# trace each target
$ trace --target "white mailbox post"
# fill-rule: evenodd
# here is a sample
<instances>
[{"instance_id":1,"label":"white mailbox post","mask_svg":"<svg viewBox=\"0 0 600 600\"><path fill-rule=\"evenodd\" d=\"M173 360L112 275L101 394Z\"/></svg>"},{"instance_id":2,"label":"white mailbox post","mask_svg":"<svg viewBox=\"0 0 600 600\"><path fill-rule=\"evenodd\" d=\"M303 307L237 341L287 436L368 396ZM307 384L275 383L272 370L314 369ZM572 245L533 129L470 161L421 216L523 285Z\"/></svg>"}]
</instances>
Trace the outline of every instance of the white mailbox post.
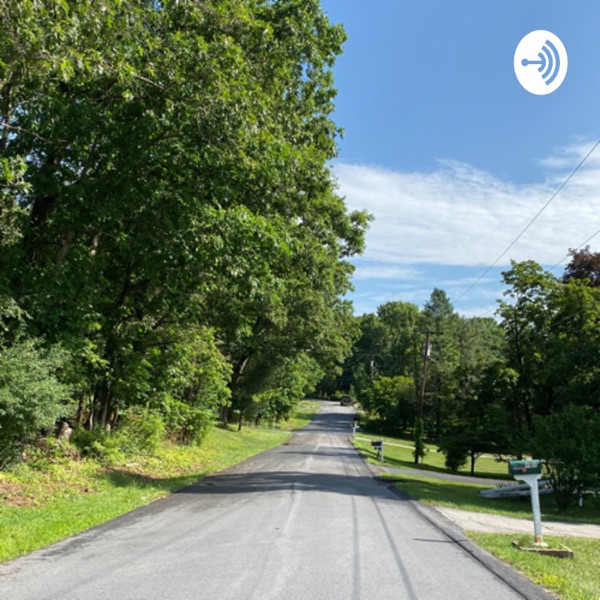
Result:
<instances>
[{"instance_id":1,"label":"white mailbox post","mask_svg":"<svg viewBox=\"0 0 600 600\"><path fill-rule=\"evenodd\" d=\"M384 458L384 440L382 439L381 441L373 440L371 442L371 446L377 451L380 461L383 462Z\"/></svg>"},{"instance_id":2,"label":"white mailbox post","mask_svg":"<svg viewBox=\"0 0 600 600\"><path fill-rule=\"evenodd\" d=\"M541 546L545 545L543 541L541 523L541 515L539 497L538 481L541 477L542 467L540 460L515 460L509 462L509 473L516 479L526 482L530 486L532 508L534 520L534 543Z\"/></svg>"}]
</instances>

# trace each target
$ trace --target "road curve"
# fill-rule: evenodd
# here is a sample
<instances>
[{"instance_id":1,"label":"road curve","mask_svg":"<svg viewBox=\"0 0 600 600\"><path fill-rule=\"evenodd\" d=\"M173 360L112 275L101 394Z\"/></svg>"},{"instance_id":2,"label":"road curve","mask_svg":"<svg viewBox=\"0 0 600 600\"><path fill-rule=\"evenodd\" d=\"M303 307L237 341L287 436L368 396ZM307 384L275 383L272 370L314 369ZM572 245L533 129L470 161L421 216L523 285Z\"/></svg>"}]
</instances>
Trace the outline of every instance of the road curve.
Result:
<instances>
[{"instance_id":1,"label":"road curve","mask_svg":"<svg viewBox=\"0 0 600 600\"><path fill-rule=\"evenodd\" d=\"M372 478L370 471L348 442L352 410L326 403L309 427L298 433L287 443L159 501L72 538L0 566L0 597L15 600L192 600L196 599L243 600L339 600L354 599L462 600L487 598L506 600L525 597L498 578L414 508L414 503L403 499Z\"/></svg>"}]
</instances>

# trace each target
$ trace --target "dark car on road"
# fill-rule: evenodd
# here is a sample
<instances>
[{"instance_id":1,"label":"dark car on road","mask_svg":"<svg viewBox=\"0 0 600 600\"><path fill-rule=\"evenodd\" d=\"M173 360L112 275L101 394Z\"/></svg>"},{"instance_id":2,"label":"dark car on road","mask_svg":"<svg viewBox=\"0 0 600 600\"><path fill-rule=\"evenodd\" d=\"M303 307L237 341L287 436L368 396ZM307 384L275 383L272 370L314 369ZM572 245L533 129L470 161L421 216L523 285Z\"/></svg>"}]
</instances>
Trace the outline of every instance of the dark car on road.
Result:
<instances>
[{"instance_id":1,"label":"dark car on road","mask_svg":"<svg viewBox=\"0 0 600 600\"><path fill-rule=\"evenodd\" d=\"M349 396L344 396L341 398L340 405L343 406L351 406L353 405L353 401L351 397Z\"/></svg>"}]
</instances>

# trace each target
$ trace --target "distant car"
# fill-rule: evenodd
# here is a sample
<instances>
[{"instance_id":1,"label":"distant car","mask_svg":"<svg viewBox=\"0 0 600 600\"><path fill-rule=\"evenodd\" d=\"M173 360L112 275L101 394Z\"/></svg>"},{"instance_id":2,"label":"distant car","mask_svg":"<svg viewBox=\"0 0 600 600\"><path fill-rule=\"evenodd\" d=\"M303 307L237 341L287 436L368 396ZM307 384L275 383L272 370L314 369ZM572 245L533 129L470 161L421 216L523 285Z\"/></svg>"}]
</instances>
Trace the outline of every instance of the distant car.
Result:
<instances>
[{"instance_id":1,"label":"distant car","mask_svg":"<svg viewBox=\"0 0 600 600\"><path fill-rule=\"evenodd\" d=\"M341 398L340 405L343 406L349 406L353 405L353 401L351 397L349 396L344 396Z\"/></svg>"}]
</instances>

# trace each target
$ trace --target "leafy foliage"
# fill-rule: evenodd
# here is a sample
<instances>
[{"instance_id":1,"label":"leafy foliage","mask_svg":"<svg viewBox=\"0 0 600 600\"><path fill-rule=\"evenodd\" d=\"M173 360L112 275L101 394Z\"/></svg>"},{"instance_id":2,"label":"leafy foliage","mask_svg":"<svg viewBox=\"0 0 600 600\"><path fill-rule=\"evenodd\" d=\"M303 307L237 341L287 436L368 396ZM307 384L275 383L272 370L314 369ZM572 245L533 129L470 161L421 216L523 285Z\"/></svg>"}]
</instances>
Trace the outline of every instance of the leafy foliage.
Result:
<instances>
[{"instance_id":1,"label":"leafy foliage","mask_svg":"<svg viewBox=\"0 0 600 600\"><path fill-rule=\"evenodd\" d=\"M600 416L587 408L572 406L547 417L535 416L535 429L534 448L536 455L544 459L544 463L549 474L554 496L560 513L564 513L576 498L576 494L581 494L586 487L598 485L600 474Z\"/></svg>"},{"instance_id":2,"label":"leafy foliage","mask_svg":"<svg viewBox=\"0 0 600 600\"><path fill-rule=\"evenodd\" d=\"M58 380L58 373L67 358L66 354L55 348L49 351L42 348L39 342L31 339L23 339L8 347L0 348L0 468L5 466L18 458L26 444L34 441L41 429L52 430L58 418L66 413L69 396L69 389Z\"/></svg>"},{"instance_id":3,"label":"leafy foliage","mask_svg":"<svg viewBox=\"0 0 600 600\"><path fill-rule=\"evenodd\" d=\"M352 267L346 258L363 250L368 214L348 211L326 163L335 156L338 128L331 119L335 94L331 68L346 37L342 28L329 22L318 1L212 0L205 2L153 2L38 0L0 0L0 293L14 300L28 317L26 334L69 352L60 379L71 387L78 407L70 416L81 426L113 430L131 407L147 406L162 417L171 436L186 442L200 441L218 412L225 421L230 404L243 415L247 401L258 393L282 396L281 372L305 359L331 370L348 355L355 331L350 304L341 297L349 290ZM307 386L292 384L293 394Z\"/></svg>"},{"instance_id":4,"label":"leafy foliage","mask_svg":"<svg viewBox=\"0 0 600 600\"><path fill-rule=\"evenodd\" d=\"M403 376L395 377L380 377L374 380L372 385L365 394L362 405L365 410L380 420L384 430L390 433L403 431L413 422L415 413L415 386L412 378Z\"/></svg>"},{"instance_id":5,"label":"leafy foliage","mask_svg":"<svg viewBox=\"0 0 600 600\"><path fill-rule=\"evenodd\" d=\"M570 250L569 254L571 259L565 270L563 277L564 282L574 279L587 280L592 287L600 287L600 254L591 252L590 247L586 246L579 250Z\"/></svg>"},{"instance_id":6,"label":"leafy foliage","mask_svg":"<svg viewBox=\"0 0 600 600\"><path fill-rule=\"evenodd\" d=\"M415 444L413 454L416 464L426 456L426 448L424 442L424 424L422 418L417 418L415 422L414 435L414 440Z\"/></svg>"},{"instance_id":7,"label":"leafy foliage","mask_svg":"<svg viewBox=\"0 0 600 600\"><path fill-rule=\"evenodd\" d=\"M498 309L499 323L490 318L465 318L457 315L443 290L435 289L422 309L400 302L390 302L380 306L375 314L367 314L357 319L361 333L338 381L339 389L352 388L367 413L389 432L406 432L410 428L405 414L399 411L397 383L402 380L424 385L423 421L416 420L412 433L417 449L417 461L424 434L437 442L449 470L459 470L470 459L471 474L479 457L484 453L521 456L534 450L544 459L554 484L557 503L561 511L566 510L576 493L594 482L599 464L597 422L600 409L600 294L595 277L600 255L587 249L571 252L572 259L560 280L533 261L515 262L503 275L507 289ZM425 332L429 332L429 345L423 354ZM414 412L414 392L407 404Z\"/></svg>"}]
</instances>

